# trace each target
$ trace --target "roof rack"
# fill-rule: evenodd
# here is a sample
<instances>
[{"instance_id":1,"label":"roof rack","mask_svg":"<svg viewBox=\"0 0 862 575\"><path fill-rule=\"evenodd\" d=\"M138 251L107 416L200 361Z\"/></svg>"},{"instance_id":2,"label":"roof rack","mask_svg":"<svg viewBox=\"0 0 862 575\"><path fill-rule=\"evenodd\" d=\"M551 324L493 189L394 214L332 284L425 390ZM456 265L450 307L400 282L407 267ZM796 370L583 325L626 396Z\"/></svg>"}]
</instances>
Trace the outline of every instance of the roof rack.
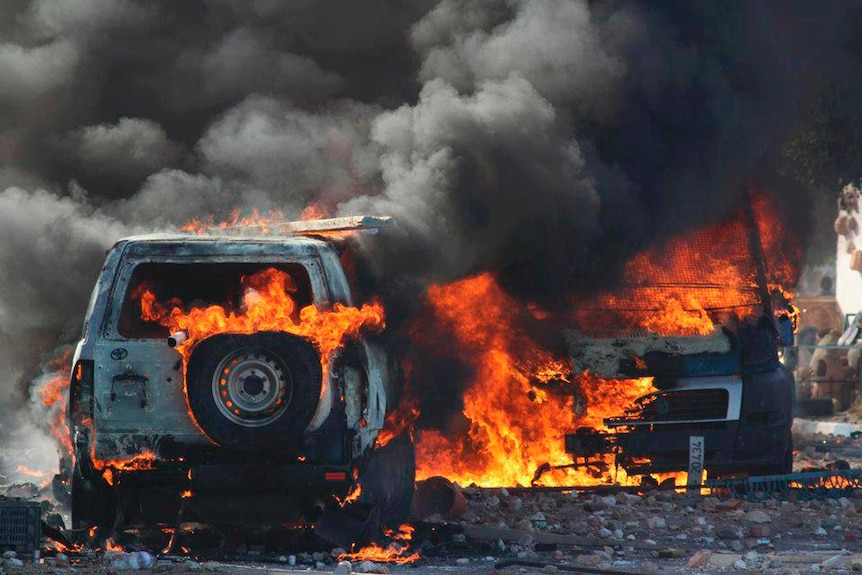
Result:
<instances>
[{"instance_id":1,"label":"roof rack","mask_svg":"<svg viewBox=\"0 0 862 575\"><path fill-rule=\"evenodd\" d=\"M351 216L313 220L267 223L227 226L218 230L241 233L257 230L265 233L291 235L361 231L367 231L374 234L381 228L394 226L394 219L389 216Z\"/></svg>"}]
</instances>

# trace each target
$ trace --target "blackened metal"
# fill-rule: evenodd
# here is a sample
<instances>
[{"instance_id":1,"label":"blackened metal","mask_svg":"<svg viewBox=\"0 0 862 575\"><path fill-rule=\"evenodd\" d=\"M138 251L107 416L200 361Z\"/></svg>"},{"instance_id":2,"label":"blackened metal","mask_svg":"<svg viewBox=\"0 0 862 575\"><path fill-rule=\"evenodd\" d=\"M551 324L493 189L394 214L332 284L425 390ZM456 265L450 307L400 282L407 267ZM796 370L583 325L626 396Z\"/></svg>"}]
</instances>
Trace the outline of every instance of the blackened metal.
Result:
<instances>
[{"instance_id":1,"label":"blackened metal","mask_svg":"<svg viewBox=\"0 0 862 575\"><path fill-rule=\"evenodd\" d=\"M837 498L851 496L854 490L862 488L862 469L833 470L742 478L734 478L706 481L705 486L719 493L726 493L729 497L757 500L773 498L778 499L786 499L792 496L802 500Z\"/></svg>"},{"instance_id":2,"label":"blackened metal","mask_svg":"<svg viewBox=\"0 0 862 575\"><path fill-rule=\"evenodd\" d=\"M753 197L749 188L746 192L746 201L744 202L744 212L748 229L750 247L755 266L756 274L756 279L764 316L768 318L774 318L774 312L768 285L767 264L761 237L753 207Z\"/></svg>"},{"instance_id":3,"label":"blackened metal","mask_svg":"<svg viewBox=\"0 0 862 575\"><path fill-rule=\"evenodd\" d=\"M37 502L32 502L13 500L0 500L0 549L13 550L21 554L30 554L40 548L41 528L41 505Z\"/></svg>"}]
</instances>

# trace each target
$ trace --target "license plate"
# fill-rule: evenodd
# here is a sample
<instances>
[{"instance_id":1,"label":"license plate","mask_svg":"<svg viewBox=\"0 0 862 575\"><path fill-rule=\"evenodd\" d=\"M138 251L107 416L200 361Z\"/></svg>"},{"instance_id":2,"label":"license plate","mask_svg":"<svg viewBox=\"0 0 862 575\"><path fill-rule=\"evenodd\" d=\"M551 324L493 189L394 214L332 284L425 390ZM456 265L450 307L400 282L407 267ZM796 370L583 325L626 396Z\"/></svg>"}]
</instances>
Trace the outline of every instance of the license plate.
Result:
<instances>
[{"instance_id":1,"label":"license plate","mask_svg":"<svg viewBox=\"0 0 862 575\"><path fill-rule=\"evenodd\" d=\"M690 436L689 441L689 457L687 485L693 488L702 484L703 473L704 469L705 444L703 436Z\"/></svg>"}]
</instances>

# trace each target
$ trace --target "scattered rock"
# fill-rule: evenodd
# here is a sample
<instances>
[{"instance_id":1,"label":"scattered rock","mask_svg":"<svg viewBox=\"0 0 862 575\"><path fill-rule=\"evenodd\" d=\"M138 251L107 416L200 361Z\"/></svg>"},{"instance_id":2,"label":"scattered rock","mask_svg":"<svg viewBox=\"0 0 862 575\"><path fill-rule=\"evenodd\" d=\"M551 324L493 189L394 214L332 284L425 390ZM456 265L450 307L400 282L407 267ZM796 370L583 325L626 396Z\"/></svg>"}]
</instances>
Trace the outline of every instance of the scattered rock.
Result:
<instances>
[{"instance_id":1,"label":"scattered rock","mask_svg":"<svg viewBox=\"0 0 862 575\"><path fill-rule=\"evenodd\" d=\"M735 539L741 539L743 535L741 530L738 526L726 525L716 528L715 534L718 538L730 540Z\"/></svg>"},{"instance_id":2,"label":"scattered rock","mask_svg":"<svg viewBox=\"0 0 862 575\"><path fill-rule=\"evenodd\" d=\"M340 561L337 565L334 571L334 575L347 575L352 573L352 563L349 561Z\"/></svg>"},{"instance_id":3,"label":"scattered rock","mask_svg":"<svg viewBox=\"0 0 862 575\"><path fill-rule=\"evenodd\" d=\"M710 567L719 568L726 568L734 566L735 563L741 559L740 555L729 553L715 553L710 555L707 561L707 565Z\"/></svg>"},{"instance_id":4,"label":"scattered rock","mask_svg":"<svg viewBox=\"0 0 862 575\"><path fill-rule=\"evenodd\" d=\"M586 566L596 566L602 560L598 555L588 554L584 554L582 555L578 555L575 560L579 565Z\"/></svg>"},{"instance_id":5,"label":"scattered rock","mask_svg":"<svg viewBox=\"0 0 862 575\"><path fill-rule=\"evenodd\" d=\"M359 563L356 567L356 572L361 573L389 573L388 567L379 565L371 561L366 560Z\"/></svg>"},{"instance_id":6,"label":"scattered rock","mask_svg":"<svg viewBox=\"0 0 862 575\"><path fill-rule=\"evenodd\" d=\"M689 558L686 564L686 569L694 569L704 567L707 563L709 559L712 554L710 552L702 550L698 550Z\"/></svg>"},{"instance_id":7,"label":"scattered rock","mask_svg":"<svg viewBox=\"0 0 862 575\"><path fill-rule=\"evenodd\" d=\"M729 499L729 500L716 504L714 507L715 510L724 512L731 511L738 509L742 506L743 502L737 499Z\"/></svg>"},{"instance_id":8,"label":"scattered rock","mask_svg":"<svg viewBox=\"0 0 862 575\"><path fill-rule=\"evenodd\" d=\"M155 557L146 551L139 551L128 553L121 552L111 553L106 553L105 557L110 567L116 570L144 570L152 568L156 563Z\"/></svg>"},{"instance_id":9,"label":"scattered rock","mask_svg":"<svg viewBox=\"0 0 862 575\"><path fill-rule=\"evenodd\" d=\"M772 535L772 531L771 526L765 524L755 523L750 525L748 530L750 537L760 538L769 537Z\"/></svg>"},{"instance_id":10,"label":"scattered rock","mask_svg":"<svg viewBox=\"0 0 862 575\"><path fill-rule=\"evenodd\" d=\"M658 516L652 516L645 520L645 526L649 529L663 529L667 527L666 519Z\"/></svg>"},{"instance_id":11,"label":"scattered rock","mask_svg":"<svg viewBox=\"0 0 862 575\"><path fill-rule=\"evenodd\" d=\"M758 524L771 523L772 519L770 515L763 511L759 509L754 509L756 510L749 511L744 514L742 518L744 522L745 521L752 523Z\"/></svg>"},{"instance_id":12,"label":"scattered rock","mask_svg":"<svg viewBox=\"0 0 862 575\"><path fill-rule=\"evenodd\" d=\"M747 564L741 558L733 563L733 568L739 570L743 570L747 569Z\"/></svg>"},{"instance_id":13,"label":"scattered rock","mask_svg":"<svg viewBox=\"0 0 862 575\"><path fill-rule=\"evenodd\" d=\"M459 558L455 561L457 565L462 565L462 566L471 564L470 563L470 559L468 558Z\"/></svg>"}]
</instances>

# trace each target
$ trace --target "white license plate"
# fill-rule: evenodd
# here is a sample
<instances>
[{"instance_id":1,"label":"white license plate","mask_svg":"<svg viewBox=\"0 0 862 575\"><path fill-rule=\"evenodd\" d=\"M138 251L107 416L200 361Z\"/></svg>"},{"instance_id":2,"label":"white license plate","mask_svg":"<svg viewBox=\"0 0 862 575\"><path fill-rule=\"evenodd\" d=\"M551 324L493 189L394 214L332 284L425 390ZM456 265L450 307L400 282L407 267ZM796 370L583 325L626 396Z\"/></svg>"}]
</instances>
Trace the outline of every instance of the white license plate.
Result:
<instances>
[{"instance_id":1,"label":"white license plate","mask_svg":"<svg viewBox=\"0 0 862 575\"><path fill-rule=\"evenodd\" d=\"M702 483L704 468L705 444L703 436L690 436L689 441L689 458L687 484L692 487L701 485Z\"/></svg>"}]
</instances>

